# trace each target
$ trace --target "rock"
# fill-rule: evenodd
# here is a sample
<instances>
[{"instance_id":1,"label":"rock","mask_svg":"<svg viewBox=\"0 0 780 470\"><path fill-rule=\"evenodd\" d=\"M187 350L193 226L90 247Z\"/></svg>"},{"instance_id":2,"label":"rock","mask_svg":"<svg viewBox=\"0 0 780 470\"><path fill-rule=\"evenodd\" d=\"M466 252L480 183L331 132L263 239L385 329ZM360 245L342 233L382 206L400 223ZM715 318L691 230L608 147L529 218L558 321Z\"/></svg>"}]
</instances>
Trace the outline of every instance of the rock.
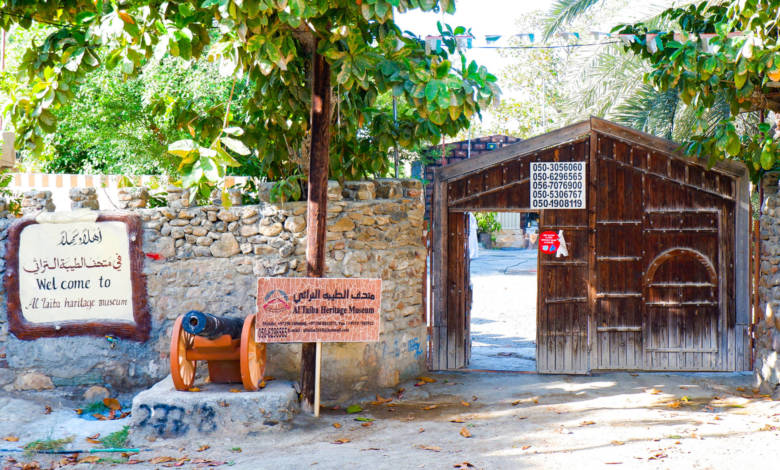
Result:
<instances>
[{"instance_id":1,"label":"rock","mask_svg":"<svg viewBox=\"0 0 780 470\"><path fill-rule=\"evenodd\" d=\"M253 236L257 234L259 230L256 224L251 224L253 225L242 225L239 230L240 235L246 237L248 237Z\"/></svg>"},{"instance_id":2,"label":"rock","mask_svg":"<svg viewBox=\"0 0 780 470\"><path fill-rule=\"evenodd\" d=\"M218 257L230 257L240 252L239 244L232 233L225 233L221 235L219 239L210 246L210 251L213 256Z\"/></svg>"},{"instance_id":3,"label":"rock","mask_svg":"<svg viewBox=\"0 0 780 470\"><path fill-rule=\"evenodd\" d=\"M239 216L230 210L223 209L218 212L217 217L220 220L224 222L231 222L235 221L239 219Z\"/></svg>"},{"instance_id":4,"label":"rock","mask_svg":"<svg viewBox=\"0 0 780 470\"><path fill-rule=\"evenodd\" d=\"M274 237L278 235L282 232L283 228L282 224L279 221L270 225L259 226L259 233L264 236L269 237Z\"/></svg>"},{"instance_id":5,"label":"rock","mask_svg":"<svg viewBox=\"0 0 780 470\"><path fill-rule=\"evenodd\" d=\"M303 231L306 227L306 218L299 216L293 216L287 218L284 224L285 230L295 233L299 233Z\"/></svg>"},{"instance_id":6,"label":"rock","mask_svg":"<svg viewBox=\"0 0 780 470\"><path fill-rule=\"evenodd\" d=\"M29 390L50 390L55 388L50 377L38 372L28 372L28 373L18 376L13 385L13 389L18 391Z\"/></svg>"},{"instance_id":7,"label":"rock","mask_svg":"<svg viewBox=\"0 0 780 470\"><path fill-rule=\"evenodd\" d=\"M254 435L261 432L285 431L289 429L293 418L300 411L297 395L293 383L280 380L270 381L261 392L245 392L239 384L210 384L198 394L174 390L170 376L150 389L140 393L133 399L132 412L131 442L137 445L148 445L147 438L197 438ZM229 392L234 388L241 389L240 393Z\"/></svg>"},{"instance_id":8,"label":"rock","mask_svg":"<svg viewBox=\"0 0 780 470\"><path fill-rule=\"evenodd\" d=\"M174 242L173 238L167 237L161 237L155 241L147 252L157 253L158 254L165 258L167 258L175 256L175 251Z\"/></svg>"},{"instance_id":9,"label":"rock","mask_svg":"<svg viewBox=\"0 0 780 470\"><path fill-rule=\"evenodd\" d=\"M327 193L327 197L329 201L339 201L343 199L342 188L340 184L336 181L329 180L328 183Z\"/></svg>"},{"instance_id":10,"label":"rock","mask_svg":"<svg viewBox=\"0 0 780 470\"><path fill-rule=\"evenodd\" d=\"M110 397L109 391L105 388L101 386L92 386L84 392L83 398L86 403L93 403L104 399Z\"/></svg>"},{"instance_id":11,"label":"rock","mask_svg":"<svg viewBox=\"0 0 780 470\"><path fill-rule=\"evenodd\" d=\"M342 217L334 223L327 226L328 231L337 232L345 232L354 229L355 225L353 221L348 217Z\"/></svg>"}]
</instances>

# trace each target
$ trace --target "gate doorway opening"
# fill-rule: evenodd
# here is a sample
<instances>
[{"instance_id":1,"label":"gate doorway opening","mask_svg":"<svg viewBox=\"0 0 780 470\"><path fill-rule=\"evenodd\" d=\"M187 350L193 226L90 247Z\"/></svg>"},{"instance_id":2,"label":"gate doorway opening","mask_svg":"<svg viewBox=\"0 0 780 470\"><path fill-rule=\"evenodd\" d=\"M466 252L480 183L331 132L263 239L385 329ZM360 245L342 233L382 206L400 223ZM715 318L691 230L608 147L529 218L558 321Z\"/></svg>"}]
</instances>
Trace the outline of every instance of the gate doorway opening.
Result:
<instances>
[{"instance_id":1,"label":"gate doorway opening","mask_svg":"<svg viewBox=\"0 0 780 470\"><path fill-rule=\"evenodd\" d=\"M500 224L501 229L491 234L483 233L475 253L470 252L470 281L472 290L471 319L471 356L468 368L476 370L536 371L537 271L538 251L537 247L538 233L538 213L531 212L523 213L499 212L488 215Z\"/></svg>"}]
</instances>

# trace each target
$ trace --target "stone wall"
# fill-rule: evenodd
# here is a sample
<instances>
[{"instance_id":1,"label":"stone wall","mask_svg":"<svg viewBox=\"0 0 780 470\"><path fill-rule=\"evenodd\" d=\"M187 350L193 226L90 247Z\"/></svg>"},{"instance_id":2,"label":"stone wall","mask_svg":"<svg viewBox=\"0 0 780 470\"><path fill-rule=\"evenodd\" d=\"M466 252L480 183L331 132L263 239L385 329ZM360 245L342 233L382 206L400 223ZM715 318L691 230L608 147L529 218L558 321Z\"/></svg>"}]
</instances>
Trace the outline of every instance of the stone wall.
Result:
<instances>
[{"instance_id":1,"label":"stone wall","mask_svg":"<svg viewBox=\"0 0 780 470\"><path fill-rule=\"evenodd\" d=\"M170 192L168 207L132 209L143 220L145 261L148 302L152 318L151 339L145 343L89 337L53 338L22 342L8 332L4 298L0 314L0 385L9 390L102 384L119 390L150 386L168 374L169 337L175 317L192 309L242 317L255 313L257 276L305 276L306 202L229 207L211 206L190 207L185 193ZM330 181L329 188L326 276L331 277L379 277L383 279L380 342L323 344L323 398L342 399L352 394L390 386L420 373L425 367L426 328L422 306L422 289L426 252L422 242L424 205L419 180L381 180L346 183L344 188ZM267 374L297 380L301 345L269 345ZM124 198L128 208L142 206L143 192L128 192ZM4 256L8 218L0 221L0 250Z\"/></svg>"},{"instance_id":2,"label":"stone wall","mask_svg":"<svg viewBox=\"0 0 780 470\"><path fill-rule=\"evenodd\" d=\"M756 382L762 393L771 394L774 399L780 399L780 197L777 178L764 177L764 198L762 204L760 220L761 255L759 284L760 314L754 330L755 340L755 361L754 366Z\"/></svg>"}]
</instances>

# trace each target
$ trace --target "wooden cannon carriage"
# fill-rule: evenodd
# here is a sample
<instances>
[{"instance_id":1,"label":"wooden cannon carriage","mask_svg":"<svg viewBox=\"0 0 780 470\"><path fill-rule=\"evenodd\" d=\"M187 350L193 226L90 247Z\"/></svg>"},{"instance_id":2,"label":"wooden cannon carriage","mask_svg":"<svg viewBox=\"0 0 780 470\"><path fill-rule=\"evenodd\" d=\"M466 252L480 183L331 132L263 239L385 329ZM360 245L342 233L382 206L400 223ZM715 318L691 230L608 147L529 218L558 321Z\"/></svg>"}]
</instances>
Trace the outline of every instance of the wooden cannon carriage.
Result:
<instances>
[{"instance_id":1,"label":"wooden cannon carriage","mask_svg":"<svg viewBox=\"0 0 780 470\"><path fill-rule=\"evenodd\" d=\"M210 383L243 383L246 390L254 391L259 389L264 376L266 359L266 345L255 341L255 315L250 315L243 320L239 318L221 317L197 311L191 311L175 319L170 348L170 361L171 373L174 385L177 390L190 390L195 380L197 361L207 361Z\"/></svg>"}]
</instances>

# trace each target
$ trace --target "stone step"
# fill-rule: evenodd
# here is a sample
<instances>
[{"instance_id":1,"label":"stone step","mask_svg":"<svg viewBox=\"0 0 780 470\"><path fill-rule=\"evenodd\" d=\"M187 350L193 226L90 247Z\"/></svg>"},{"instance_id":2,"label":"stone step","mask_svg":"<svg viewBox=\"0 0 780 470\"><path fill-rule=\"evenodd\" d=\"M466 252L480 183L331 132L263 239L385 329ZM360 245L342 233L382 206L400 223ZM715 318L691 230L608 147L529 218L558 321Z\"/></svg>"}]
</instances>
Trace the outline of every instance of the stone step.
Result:
<instances>
[{"instance_id":1,"label":"stone step","mask_svg":"<svg viewBox=\"0 0 780 470\"><path fill-rule=\"evenodd\" d=\"M224 435L239 436L252 433L288 430L292 420L300 410L297 393L292 382L276 381L268 382L265 388L255 392L244 391L242 384L204 384L199 392L184 392L175 390L170 375L159 383L135 396L132 405L132 423L130 437L134 445L141 445L151 438L168 438L199 437L211 435ZM231 388L241 392L230 392Z\"/></svg>"}]
</instances>

